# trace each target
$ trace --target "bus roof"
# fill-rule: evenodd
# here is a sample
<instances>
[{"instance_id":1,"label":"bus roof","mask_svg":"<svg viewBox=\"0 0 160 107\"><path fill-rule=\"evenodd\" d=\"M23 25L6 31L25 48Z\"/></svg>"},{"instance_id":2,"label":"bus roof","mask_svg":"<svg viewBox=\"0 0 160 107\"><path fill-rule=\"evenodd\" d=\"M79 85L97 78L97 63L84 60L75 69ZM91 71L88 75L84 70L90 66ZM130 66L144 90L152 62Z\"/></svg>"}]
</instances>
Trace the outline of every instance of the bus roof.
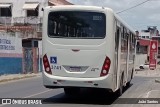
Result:
<instances>
[{"instance_id":1,"label":"bus roof","mask_svg":"<svg viewBox=\"0 0 160 107\"><path fill-rule=\"evenodd\" d=\"M136 34L132 27L130 26L123 20L115 13L114 12L114 16L118 19L116 20L120 21L123 25L124 26L130 30L135 36Z\"/></svg>"},{"instance_id":2,"label":"bus roof","mask_svg":"<svg viewBox=\"0 0 160 107\"><path fill-rule=\"evenodd\" d=\"M98 6L91 6L77 5L60 5L56 6L48 6L44 8L49 9L50 7L50 9L54 8L61 9L74 9L87 10L93 10L91 9L96 10L103 10L104 9L109 10L113 10L109 8L104 7L106 8Z\"/></svg>"}]
</instances>

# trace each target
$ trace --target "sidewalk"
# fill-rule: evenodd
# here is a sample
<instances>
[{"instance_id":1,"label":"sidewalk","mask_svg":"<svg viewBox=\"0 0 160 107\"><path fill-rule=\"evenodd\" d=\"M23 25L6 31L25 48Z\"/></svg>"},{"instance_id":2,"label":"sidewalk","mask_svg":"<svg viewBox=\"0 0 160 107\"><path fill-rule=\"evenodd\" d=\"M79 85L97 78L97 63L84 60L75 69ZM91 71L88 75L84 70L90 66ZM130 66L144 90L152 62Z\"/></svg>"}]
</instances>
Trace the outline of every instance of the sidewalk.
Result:
<instances>
[{"instance_id":1,"label":"sidewalk","mask_svg":"<svg viewBox=\"0 0 160 107\"><path fill-rule=\"evenodd\" d=\"M136 71L135 70L135 75L138 76L152 77L160 77L160 66L157 66L157 69L153 70L147 69L142 70L144 69L140 69Z\"/></svg>"},{"instance_id":2,"label":"sidewalk","mask_svg":"<svg viewBox=\"0 0 160 107\"><path fill-rule=\"evenodd\" d=\"M36 73L38 74L32 73L28 73L30 74L11 74L1 75L0 78L0 83L9 82L10 81L23 79L28 78L36 77L41 76L41 73Z\"/></svg>"},{"instance_id":3,"label":"sidewalk","mask_svg":"<svg viewBox=\"0 0 160 107\"><path fill-rule=\"evenodd\" d=\"M140 69L137 71L135 71L135 76L149 77L157 77L157 79L155 79L156 84L157 83L160 83L160 66L158 66L157 69L153 70L148 69L146 70L140 70Z\"/></svg>"}]
</instances>

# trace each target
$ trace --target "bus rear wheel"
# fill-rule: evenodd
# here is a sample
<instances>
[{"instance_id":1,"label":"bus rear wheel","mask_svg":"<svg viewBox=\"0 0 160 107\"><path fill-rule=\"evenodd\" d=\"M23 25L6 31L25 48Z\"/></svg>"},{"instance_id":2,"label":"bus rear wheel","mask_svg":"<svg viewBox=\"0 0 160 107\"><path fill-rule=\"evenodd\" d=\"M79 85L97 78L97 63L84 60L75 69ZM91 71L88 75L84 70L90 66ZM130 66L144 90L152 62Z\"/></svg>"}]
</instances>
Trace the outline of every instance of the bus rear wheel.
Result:
<instances>
[{"instance_id":1,"label":"bus rear wheel","mask_svg":"<svg viewBox=\"0 0 160 107\"><path fill-rule=\"evenodd\" d=\"M121 77L119 90L117 91L117 95L120 96L123 94L123 74Z\"/></svg>"},{"instance_id":2,"label":"bus rear wheel","mask_svg":"<svg viewBox=\"0 0 160 107\"><path fill-rule=\"evenodd\" d=\"M65 95L75 95L79 94L80 90L80 88L76 87L71 87L67 88L64 88Z\"/></svg>"},{"instance_id":3,"label":"bus rear wheel","mask_svg":"<svg viewBox=\"0 0 160 107\"><path fill-rule=\"evenodd\" d=\"M131 78L129 82L127 82L126 86L129 87L130 87L131 83L131 81L133 78L133 70L132 68Z\"/></svg>"}]
</instances>

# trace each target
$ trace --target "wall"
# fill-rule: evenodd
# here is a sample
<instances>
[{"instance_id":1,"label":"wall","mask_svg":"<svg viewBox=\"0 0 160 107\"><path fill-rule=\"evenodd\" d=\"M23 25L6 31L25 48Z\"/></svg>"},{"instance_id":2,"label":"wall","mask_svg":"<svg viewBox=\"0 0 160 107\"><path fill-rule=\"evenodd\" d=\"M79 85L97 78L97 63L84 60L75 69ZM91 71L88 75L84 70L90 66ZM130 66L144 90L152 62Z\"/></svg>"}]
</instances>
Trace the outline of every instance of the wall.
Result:
<instances>
[{"instance_id":1,"label":"wall","mask_svg":"<svg viewBox=\"0 0 160 107\"><path fill-rule=\"evenodd\" d=\"M38 51L39 49L38 56L38 69L41 73L43 67L41 66L43 66L42 63L42 41L38 41Z\"/></svg>"},{"instance_id":2,"label":"wall","mask_svg":"<svg viewBox=\"0 0 160 107\"><path fill-rule=\"evenodd\" d=\"M147 54L136 54L135 63L135 67L138 68L139 68L140 65L145 63L145 60L147 60Z\"/></svg>"},{"instance_id":3,"label":"wall","mask_svg":"<svg viewBox=\"0 0 160 107\"><path fill-rule=\"evenodd\" d=\"M0 35L0 75L5 74L21 73L22 71L22 40L21 38L8 36L6 35L7 36L3 36L1 33Z\"/></svg>"}]
</instances>

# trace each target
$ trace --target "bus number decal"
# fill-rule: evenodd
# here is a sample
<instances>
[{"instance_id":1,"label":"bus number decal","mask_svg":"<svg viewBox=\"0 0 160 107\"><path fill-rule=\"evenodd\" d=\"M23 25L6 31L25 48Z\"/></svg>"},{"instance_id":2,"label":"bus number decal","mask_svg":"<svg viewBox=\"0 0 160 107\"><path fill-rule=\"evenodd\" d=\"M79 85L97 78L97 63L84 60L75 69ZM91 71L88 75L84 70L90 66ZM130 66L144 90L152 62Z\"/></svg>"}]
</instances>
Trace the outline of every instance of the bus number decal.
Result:
<instances>
[{"instance_id":1,"label":"bus number decal","mask_svg":"<svg viewBox=\"0 0 160 107\"><path fill-rule=\"evenodd\" d=\"M61 70L61 66L55 65L51 65L51 69L56 70Z\"/></svg>"},{"instance_id":2,"label":"bus number decal","mask_svg":"<svg viewBox=\"0 0 160 107\"><path fill-rule=\"evenodd\" d=\"M93 20L102 20L102 16L93 16Z\"/></svg>"}]
</instances>

